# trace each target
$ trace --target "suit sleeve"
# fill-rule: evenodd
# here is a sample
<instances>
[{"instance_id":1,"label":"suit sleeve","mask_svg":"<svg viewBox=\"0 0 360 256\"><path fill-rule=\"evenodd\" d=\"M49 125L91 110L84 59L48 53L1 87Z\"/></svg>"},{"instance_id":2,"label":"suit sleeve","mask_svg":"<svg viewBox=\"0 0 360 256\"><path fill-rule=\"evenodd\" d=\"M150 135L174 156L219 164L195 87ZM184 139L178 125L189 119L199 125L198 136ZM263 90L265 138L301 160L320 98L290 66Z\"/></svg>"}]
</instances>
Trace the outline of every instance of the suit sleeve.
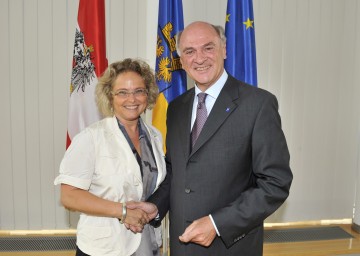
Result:
<instances>
[{"instance_id":1,"label":"suit sleeve","mask_svg":"<svg viewBox=\"0 0 360 256\"><path fill-rule=\"evenodd\" d=\"M158 189L149 197L147 201L152 203L156 205L158 209L159 213L159 217L154 220L150 222L151 225L156 227L160 226L162 220L166 215L170 207L170 191L172 171L171 164L170 153L170 147L166 144L167 151L165 159L166 163L166 176L164 180L160 185ZM168 108L167 115L167 127L169 127L169 122L168 124L169 117L169 113L171 110L171 103Z\"/></svg>"},{"instance_id":2,"label":"suit sleeve","mask_svg":"<svg viewBox=\"0 0 360 256\"><path fill-rule=\"evenodd\" d=\"M159 213L159 217L154 220L150 222L150 224L156 227L160 226L161 222L161 221L165 216L169 209L170 192L171 172L171 164L169 164L168 160L166 160L167 172L165 179L161 184L157 190L149 197L147 201L152 203L156 205L158 209Z\"/></svg>"},{"instance_id":3,"label":"suit sleeve","mask_svg":"<svg viewBox=\"0 0 360 256\"><path fill-rule=\"evenodd\" d=\"M278 209L288 196L290 187L292 180L292 173L289 166L290 157L286 142L285 137L281 128L281 121L278 112L278 104L274 95L266 94L270 97L265 97L255 118L251 140L252 170L252 175L254 179L253 186L242 192L236 200L227 206L212 213L211 213L222 239L228 248L238 240L243 238L252 230L262 225L264 220L277 209Z\"/></svg>"}]
</instances>

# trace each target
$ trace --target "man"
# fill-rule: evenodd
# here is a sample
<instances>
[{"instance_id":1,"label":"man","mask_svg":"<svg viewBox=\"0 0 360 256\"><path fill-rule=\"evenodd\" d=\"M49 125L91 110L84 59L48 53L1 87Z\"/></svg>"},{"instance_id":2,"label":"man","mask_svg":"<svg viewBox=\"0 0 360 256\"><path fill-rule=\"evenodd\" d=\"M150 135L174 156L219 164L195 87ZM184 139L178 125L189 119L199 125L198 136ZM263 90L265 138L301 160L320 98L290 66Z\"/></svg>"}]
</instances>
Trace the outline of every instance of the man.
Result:
<instances>
[{"instance_id":1,"label":"man","mask_svg":"<svg viewBox=\"0 0 360 256\"><path fill-rule=\"evenodd\" d=\"M226 73L224 69L224 60L226 56L226 41L223 29L204 22L194 22L186 27L178 36L178 50L183 68L195 82L195 86L169 104L167 115L167 152L166 157L168 174L166 180L149 200L158 207L160 220L169 209L170 223L170 250L172 256L247 255L262 255L263 245L263 221L279 207L288 196L292 178L292 174L289 165L289 154L285 138L281 128L281 122L278 112L278 105L275 96L261 89L242 83ZM205 100L207 119L197 139L192 136L197 128L197 123L201 118L197 116L197 111L204 108L199 105L198 93L206 93Z\"/></svg>"}]
</instances>

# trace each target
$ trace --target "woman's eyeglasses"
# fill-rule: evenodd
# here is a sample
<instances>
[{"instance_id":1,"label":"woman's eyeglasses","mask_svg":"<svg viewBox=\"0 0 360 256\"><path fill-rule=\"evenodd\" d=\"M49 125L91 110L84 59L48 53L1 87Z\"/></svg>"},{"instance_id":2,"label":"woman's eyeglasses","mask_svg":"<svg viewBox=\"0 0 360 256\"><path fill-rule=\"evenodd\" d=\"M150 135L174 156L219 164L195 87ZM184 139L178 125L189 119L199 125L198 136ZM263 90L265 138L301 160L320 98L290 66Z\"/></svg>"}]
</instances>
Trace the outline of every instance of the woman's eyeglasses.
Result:
<instances>
[{"instance_id":1,"label":"woman's eyeglasses","mask_svg":"<svg viewBox=\"0 0 360 256\"><path fill-rule=\"evenodd\" d=\"M119 90L115 92L112 92L113 95L124 99L129 97L131 93L134 97L138 98L143 97L148 95L148 90L146 89L137 89L133 91L123 90Z\"/></svg>"}]
</instances>

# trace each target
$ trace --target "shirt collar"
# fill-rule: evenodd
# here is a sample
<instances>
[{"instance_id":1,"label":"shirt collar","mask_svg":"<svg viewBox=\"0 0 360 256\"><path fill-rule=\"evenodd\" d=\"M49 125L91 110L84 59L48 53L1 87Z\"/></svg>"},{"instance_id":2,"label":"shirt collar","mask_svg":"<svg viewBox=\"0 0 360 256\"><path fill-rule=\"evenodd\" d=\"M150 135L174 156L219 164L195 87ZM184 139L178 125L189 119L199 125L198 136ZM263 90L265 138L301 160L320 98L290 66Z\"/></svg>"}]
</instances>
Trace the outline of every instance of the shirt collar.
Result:
<instances>
[{"instance_id":1,"label":"shirt collar","mask_svg":"<svg viewBox=\"0 0 360 256\"><path fill-rule=\"evenodd\" d=\"M145 126L141 118L142 117L139 117L138 122L139 135L139 139L140 139L146 135ZM128 137L128 135L124 126L116 116L116 119L118 123L118 125L120 129L123 133L126 136L124 137Z\"/></svg>"},{"instance_id":2,"label":"shirt collar","mask_svg":"<svg viewBox=\"0 0 360 256\"><path fill-rule=\"evenodd\" d=\"M225 84L226 80L228 79L228 75L226 71L224 70L223 74L220 77L213 85L208 88L205 92L209 96L215 99L217 99L217 98L220 93L222 89ZM197 95L202 92L197 86L195 83L195 99Z\"/></svg>"}]
</instances>

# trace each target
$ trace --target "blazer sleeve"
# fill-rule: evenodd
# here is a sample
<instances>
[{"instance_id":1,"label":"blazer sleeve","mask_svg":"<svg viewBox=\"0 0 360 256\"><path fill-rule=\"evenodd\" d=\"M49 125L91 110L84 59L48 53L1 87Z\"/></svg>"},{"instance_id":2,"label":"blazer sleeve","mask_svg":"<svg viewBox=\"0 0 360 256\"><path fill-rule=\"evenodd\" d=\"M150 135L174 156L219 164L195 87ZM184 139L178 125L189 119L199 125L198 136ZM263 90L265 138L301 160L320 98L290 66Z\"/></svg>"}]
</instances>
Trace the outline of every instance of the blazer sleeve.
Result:
<instances>
[{"instance_id":1,"label":"blazer sleeve","mask_svg":"<svg viewBox=\"0 0 360 256\"><path fill-rule=\"evenodd\" d=\"M218 230L224 242L228 248L233 244L247 235L250 231L263 224L263 221L279 207L289 195L289 191L293 176L289 164L290 157L284 134L281 128L281 124L276 97L271 94L267 94L255 118L251 140L252 169L254 180L254 185L243 191L236 200L226 207L211 213Z\"/></svg>"}]
</instances>

